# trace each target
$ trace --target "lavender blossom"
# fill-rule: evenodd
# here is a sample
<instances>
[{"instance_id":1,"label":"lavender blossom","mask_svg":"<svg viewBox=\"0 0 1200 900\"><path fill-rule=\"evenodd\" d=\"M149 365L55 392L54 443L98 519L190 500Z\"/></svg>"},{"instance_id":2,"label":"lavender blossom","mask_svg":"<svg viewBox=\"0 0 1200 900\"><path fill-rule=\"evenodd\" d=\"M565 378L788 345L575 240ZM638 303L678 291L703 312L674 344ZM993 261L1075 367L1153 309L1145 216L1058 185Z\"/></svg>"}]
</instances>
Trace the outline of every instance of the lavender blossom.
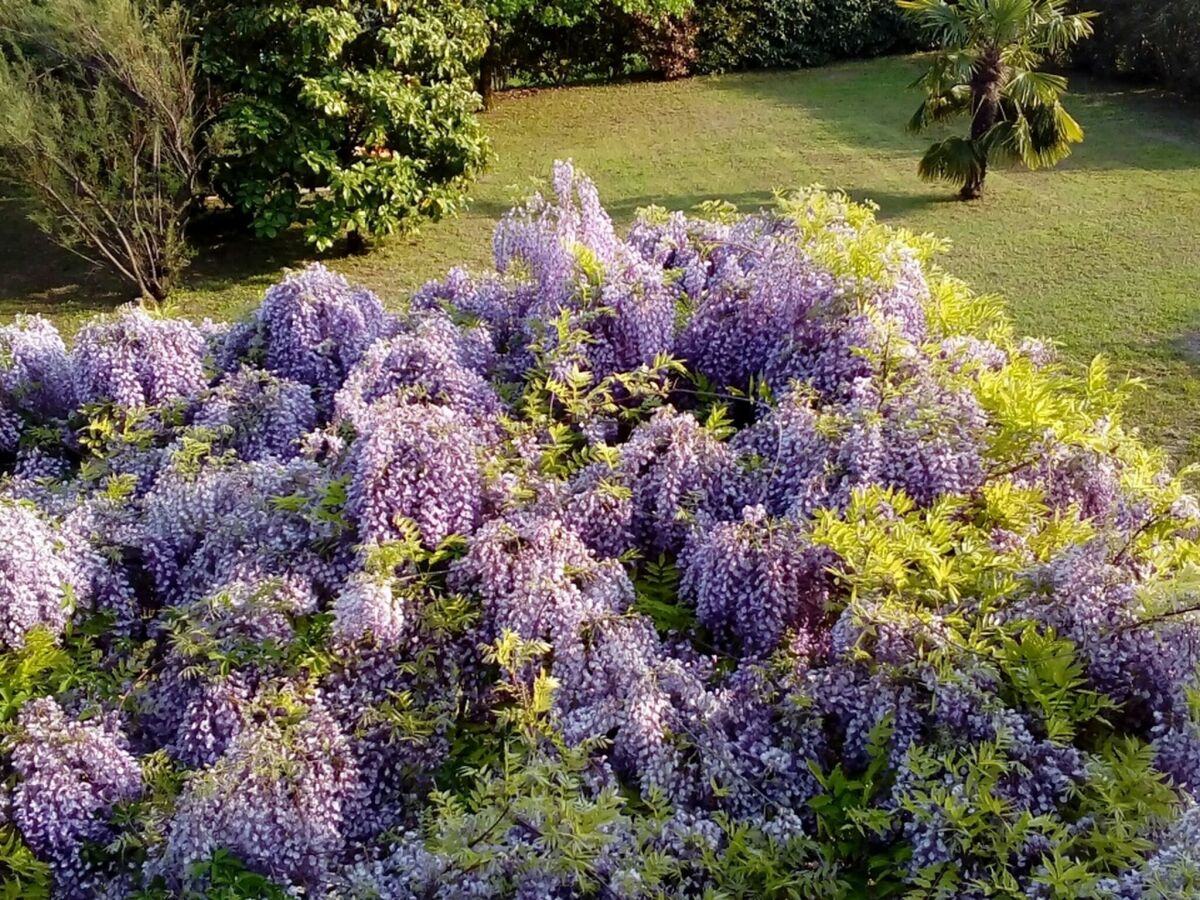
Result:
<instances>
[{"instance_id":1,"label":"lavender blossom","mask_svg":"<svg viewBox=\"0 0 1200 900\"><path fill-rule=\"evenodd\" d=\"M227 849L252 868L272 878L299 885L318 885L345 843L345 831L350 827L361 790L358 773L347 753L346 740L327 711L319 704L297 710L293 721L283 714L265 717L237 735L224 755L190 782L178 803L160 859L151 867L172 885L188 885L192 863L206 860L218 849Z\"/></svg>"},{"instance_id":2,"label":"lavender blossom","mask_svg":"<svg viewBox=\"0 0 1200 900\"><path fill-rule=\"evenodd\" d=\"M141 772L137 761L126 749L124 739L111 720L90 724L71 719L51 697L30 702L21 710L15 735L10 740L13 767L20 781L13 793L13 820L32 851L51 863L56 883L56 896L87 898L104 879L102 874L93 872L79 853L85 843L106 841L114 832L109 820L115 806L135 800L142 792Z\"/></svg>"},{"instance_id":3,"label":"lavender blossom","mask_svg":"<svg viewBox=\"0 0 1200 900\"><path fill-rule=\"evenodd\" d=\"M230 333L220 358L223 369L235 369L239 360L249 357L284 378L306 384L314 389L319 403L328 403L349 372L375 340L386 333L390 323L380 301L369 291L351 287L343 277L316 263L302 271L289 274L284 281L270 289L251 320Z\"/></svg>"},{"instance_id":4,"label":"lavender blossom","mask_svg":"<svg viewBox=\"0 0 1200 900\"><path fill-rule=\"evenodd\" d=\"M78 334L71 358L76 394L80 403L112 402L123 407L155 406L181 399L193 399L207 386L204 367L205 341L200 331L186 321L156 318L139 307L128 307L114 317L93 321Z\"/></svg>"},{"instance_id":5,"label":"lavender blossom","mask_svg":"<svg viewBox=\"0 0 1200 900\"><path fill-rule=\"evenodd\" d=\"M468 534L479 524L482 484L479 455L486 445L481 433L466 416L448 407L402 402L383 403L373 412L352 452L348 510L358 523L360 536L367 542L380 543L403 535L397 519L415 520L427 545L433 547L452 534Z\"/></svg>"}]
</instances>

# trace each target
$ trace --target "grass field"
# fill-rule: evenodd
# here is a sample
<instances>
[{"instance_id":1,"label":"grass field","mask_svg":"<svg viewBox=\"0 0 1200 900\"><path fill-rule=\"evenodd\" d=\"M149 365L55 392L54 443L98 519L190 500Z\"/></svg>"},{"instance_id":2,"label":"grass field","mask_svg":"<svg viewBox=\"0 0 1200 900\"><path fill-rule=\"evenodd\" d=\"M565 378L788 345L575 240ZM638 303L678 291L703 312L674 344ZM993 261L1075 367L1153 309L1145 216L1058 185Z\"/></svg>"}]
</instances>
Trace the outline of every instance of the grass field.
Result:
<instances>
[{"instance_id":1,"label":"grass field","mask_svg":"<svg viewBox=\"0 0 1200 900\"><path fill-rule=\"evenodd\" d=\"M919 98L905 89L919 71L916 59L895 58L800 72L709 77L667 84L634 84L503 95L487 119L498 161L476 187L471 211L358 258L332 259L331 265L393 300L454 264L482 265L489 255L491 223L558 158L571 158L596 179L613 215L624 223L643 204L682 209L716 196L750 209L769 203L773 189L818 183L878 202L884 219L948 237L955 243L944 264L983 291L1004 294L1021 331L1056 339L1071 360L1106 354L1118 370L1144 379L1148 387L1135 401L1133 418L1180 459L1200 459L1200 111L1151 92L1076 80L1069 106L1087 130L1087 141L1066 164L1047 172L995 172L985 201L968 205L953 201L951 188L918 182L914 168L926 141L905 134L902 127ZM44 243L24 221L13 203L0 216L0 321L21 310L48 313L70 328L84 316L121 300L124 290ZM181 311L197 316L232 317L248 308L285 267L300 265L309 254L295 238L264 244L237 238L213 241L201 254L177 298Z\"/></svg>"}]
</instances>

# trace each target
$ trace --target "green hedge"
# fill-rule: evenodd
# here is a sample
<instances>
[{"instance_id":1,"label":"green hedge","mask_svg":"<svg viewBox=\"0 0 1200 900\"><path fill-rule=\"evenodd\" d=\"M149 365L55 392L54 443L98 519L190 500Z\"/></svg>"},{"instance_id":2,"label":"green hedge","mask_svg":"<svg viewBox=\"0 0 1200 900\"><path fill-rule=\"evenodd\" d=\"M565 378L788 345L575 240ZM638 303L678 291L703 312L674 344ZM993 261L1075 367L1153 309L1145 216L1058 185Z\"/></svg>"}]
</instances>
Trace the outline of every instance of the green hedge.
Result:
<instances>
[{"instance_id":1,"label":"green hedge","mask_svg":"<svg viewBox=\"0 0 1200 900\"><path fill-rule=\"evenodd\" d=\"M916 33L891 0L698 0L688 15L657 21L629 14L614 3L597 3L584 17L567 25L549 23L532 15L514 25L504 37L501 53L505 78L509 83L530 84L609 79L644 72L665 77L758 68L791 68L817 66L839 59L873 56L918 45Z\"/></svg>"},{"instance_id":2,"label":"green hedge","mask_svg":"<svg viewBox=\"0 0 1200 900\"><path fill-rule=\"evenodd\" d=\"M916 45L916 33L892 0L708 0L698 0L695 11L698 28L699 71L711 72L748 68L790 68L822 65L838 59L873 56Z\"/></svg>"},{"instance_id":3,"label":"green hedge","mask_svg":"<svg viewBox=\"0 0 1200 900\"><path fill-rule=\"evenodd\" d=\"M1099 11L1095 37L1081 47L1074 58L1078 65L1096 72L1134 77L1153 81L1194 96L1200 96L1200 0L1085 0L1080 7Z\"/></svg>"}]
</instances>

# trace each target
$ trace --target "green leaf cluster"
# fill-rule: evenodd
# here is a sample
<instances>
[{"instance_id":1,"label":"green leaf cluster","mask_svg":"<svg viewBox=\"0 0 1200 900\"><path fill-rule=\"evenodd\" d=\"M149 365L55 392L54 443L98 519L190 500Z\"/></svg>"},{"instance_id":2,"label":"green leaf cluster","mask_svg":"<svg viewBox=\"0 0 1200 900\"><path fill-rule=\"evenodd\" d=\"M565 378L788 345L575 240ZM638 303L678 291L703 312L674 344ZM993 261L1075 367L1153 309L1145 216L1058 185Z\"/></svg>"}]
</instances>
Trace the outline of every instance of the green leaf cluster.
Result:
<instances>
[{"instance_id":1,"label":"green leaf cluster","mask_svg":"<svg viewBox=\"0 0 1200 900\"><path fill-rule=\"evenodd\" d=\"M249 217L257 234L272 238L298 222L317 249L326 249L347 232L360 240L414 230L421 221L450 214L462 207L467 186L489 158L489 145L474 114L479 102L471 75L487 41L483 11L465 0L294 0L265 4L243 0L201 0L198 6L201 71L222 97L212 139L214 150L212 181L224 199Z\"/></svg>"}]
</instances>

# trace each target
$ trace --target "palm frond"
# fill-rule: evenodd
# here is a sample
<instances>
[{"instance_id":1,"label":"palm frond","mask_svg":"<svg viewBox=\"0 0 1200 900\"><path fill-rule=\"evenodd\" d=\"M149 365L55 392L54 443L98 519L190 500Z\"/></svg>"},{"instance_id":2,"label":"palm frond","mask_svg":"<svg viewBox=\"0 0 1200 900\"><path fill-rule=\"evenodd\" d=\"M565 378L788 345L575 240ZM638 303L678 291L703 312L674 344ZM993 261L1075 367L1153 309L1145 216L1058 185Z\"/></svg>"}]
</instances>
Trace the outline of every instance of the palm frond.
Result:
<instances>
[{"instance_id":1,"label":"palm frond","mask_svg":"<svg viewBox=\"0 0 1200 900\"><path fill-rule=\"evenodd\" d=\"M1004 165L1027 163L1033 156L1029 121L1023 115L1017 117L1000 121L981 139L986 154L990 161Z\"/></svg>"},{"instance_id":2,"label":"palm frond","mask_svg":"<svg viewBox=\"0 0 1200 900\"><path fill-rule=\"evenodd\" d=\"M918 108L907 124L906 129L911 133L916 134L935 124L944 122L970 111L970 90L965 86L959 85L942 94L931 94Z\"/></svg>"},{"instance_id":3,"label":"palm frond","mask_svg":"<svg viewBox=\"0 0 1200 900\"><path fill-rule=\"evenodd\" d=\"M897 0L898 6L907 13L919 26L944 47L951 48L966 46L969 40L969 29L960 11L960 5L948 3L943 0Z\"/></svg>"},{"instance_id":4,"label":"palm frond","mask_svg":"<svg viewBox=\"0 0 1200 900\"><path fill-rule=\"evenodd\" d=\"M1072 145L1082 142L1084 138L1084 130L1059 102L1038 106L1029 111L1028 118L1030 123L1031 143L1036 164L1030 164L1030 169L1055 165L1072 153Z\"/></svg>"},{"instance_id":5,"label":"palm frond","mask_svg":"<svg viewBox=\"0 0 1200 900\"><path fill-rule=\"evenodd\" d=\"M1004 93L1020 106L1028 106L1036 104L1049 105L1057 102L1069 85L1065 77L1050 73L1030 70L1019 69L1009 71L1007 80L1003 88Z\"/></svg>"},{"instance_id":6,"label":"palm frond","mask_svg":"<svg viewBox=\"0 0 1200 900\"><path fill-rule=\"evenodd\" d=\"M974 70L982 55L980 48L966 48L945 53L945 70L948 78L953 80L954 84L965 84L970 81Z\"/></svg>"},{"instance_id":7,"label":"palm frond","mask_svg":"<svg viewBox=\"0 0 1200 900\"><path fill-rule=\"evenodd\" d=\"M1091 36L1094 30L1092 22L1099 14L1093 11L1088 11L1069 15L1060 14L1052 16L1040 23L1039 43L1051 54L1058 54L1068 49L1075 44Z\"/></svg>"},{"instance_id":8,"label":"palm frond","mask_svg":"<svg viewBox=\"0 0 1200 900\"><path fill-rule=\"evenodd\" d=\"M1058 102L1020 106L1009 101L1004 104L1003 118L981 142L988 157L999 162L1020 163L1034 170L1055 165L1071 154L1073 145L1083 140L1083 130Z\"/></svg>"},{"instance_id":9,"label":"palm frond","mask_svg":"<svg viewBox=\"0 0 1200 900\"><path fill-rule=\"evenodd\" d=\"M1022 42L1008 45L1001 50L1001 60L1006 69L1023 70L1036 70L1043 62L1045 58L1044 53L1031 43Z\"/></svg>"},{"instance_id":10,"label":"palm frond","mask_svg":"<svg viewBox=\"0 0 1200 900\"><path fill-rule=\"evenodd\" d=\"M952 137L932 145L921 160L917 171L921 178L928 181L948 181L960 185L965 184L981 172L986 161L976 144L967 139L956 137Z\"/></svg>"},{"instance_id":11,"label":"palm frond","mask_svg":"<svg viewBox=\"0 0 1200 900\"><path fill-rule=\"evenodd\" d=\"M1028 30L1029 23L1035 17L1033 0L991 0L986 6L986 27L992 43L996 46L1003 46L1019 41Z\"/></svg>"}]
</instances>

